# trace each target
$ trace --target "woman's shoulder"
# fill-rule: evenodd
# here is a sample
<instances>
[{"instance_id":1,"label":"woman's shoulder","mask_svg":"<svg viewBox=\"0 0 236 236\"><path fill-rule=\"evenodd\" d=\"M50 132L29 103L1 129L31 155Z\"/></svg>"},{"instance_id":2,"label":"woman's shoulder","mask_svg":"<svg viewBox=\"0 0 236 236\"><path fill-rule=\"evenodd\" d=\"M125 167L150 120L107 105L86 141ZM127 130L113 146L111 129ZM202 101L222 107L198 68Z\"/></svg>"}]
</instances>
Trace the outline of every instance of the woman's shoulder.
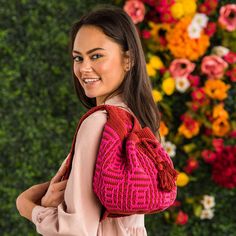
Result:
<instances>
[{"instance_id":1,"label":"woman's shoulder","mask_svg":"<svg viewBox=\"0 0 236 236\"><path fill-rule=\"evenodd\" d=\"M82 132L91 133L89 132L93 133L93 131L104 126L107 121L107 114L106 110L99 110L94 112L84 119L82 123L81 122L80 130L79 128L80 133Z\"/></svg>"}]
</instances>

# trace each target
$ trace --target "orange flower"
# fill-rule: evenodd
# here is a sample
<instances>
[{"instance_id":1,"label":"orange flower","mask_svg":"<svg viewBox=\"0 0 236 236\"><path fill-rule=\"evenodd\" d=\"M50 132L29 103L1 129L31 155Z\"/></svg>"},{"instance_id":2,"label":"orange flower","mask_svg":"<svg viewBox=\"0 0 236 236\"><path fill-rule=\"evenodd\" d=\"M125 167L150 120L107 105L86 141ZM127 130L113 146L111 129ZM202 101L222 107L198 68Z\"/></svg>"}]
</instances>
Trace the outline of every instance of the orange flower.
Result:
<instances>
[{"instance_id":1,"label":"orange flower","mask_svg":"<svg viewBox=\"0 0 236 236\"><path fill-rule=\"evenodd\" d=\"M200 123L197 121L193 119L189 116L185 115L183 123L179 128L178 130L180 134L184 135L187 138L192 138L192 137L197 135L199 133L200 127Z\"/></svg>"},{"instance_id":2,"label":"orange flower","mask_svg":"<svg viewBox=\"0 0 236 236\"><path fill-rule=\"evenodd\" d=\"M205 84L204 89L205 93L211 98L221 100L223 100L228 97L227 92L230 87L230 85L226 85L223 81L219 80L208 79Z\"/></svg>"},{"instance_id":3,"label":"orange flower","mask_svg":"<svg viewBox=\"0 0 236 236\"><path fill-rule=\"evenodd\" d=\"M168 127L167 127L163 121L160 122L160 126L159 130L160 134L162 137L167 135L169 131Z\"/></svg>"},{"instance_id":4,"label":"orange flower","mask_svg":"<svg viewBox=\"0 0 236 236\"><path fill-rule=\"evenodd\" d=\"M221 103L219 104L215 106L214 105L213 111L213 115L212 115L214 119L218 118L227 119L229 118L229 114L228 113L224 108L224 107L223 103Z\"/></svg>"},{"instance_id":5,"label":"orange flower","mask_svg":"<svg viewBox=\"0 0 236 236\"><path fill-rule=\"evenodd\" d=\"M228 121L228 120L221 117L218 118L214 121L213 122L212 126L213 134L217 136L222 137L228 133L230 129L230 125Z\"/></svg>"},{"instance_id":6,"label":"orange flower","mask_svg":"<svg viewBox=\"0 0 236 236\"><path fill-rule=\"evenodd\" d=\"M200 37L196 39L192 39L189 37L187 29L191 22L192 18L191 16L186 16L181 19L167 34L168 47L173 55L177 58L186 58L192 61L196 60L205 53L205 52L210 44L209 39L209 37L202 31Z\"/></svg>"}]
</instances>

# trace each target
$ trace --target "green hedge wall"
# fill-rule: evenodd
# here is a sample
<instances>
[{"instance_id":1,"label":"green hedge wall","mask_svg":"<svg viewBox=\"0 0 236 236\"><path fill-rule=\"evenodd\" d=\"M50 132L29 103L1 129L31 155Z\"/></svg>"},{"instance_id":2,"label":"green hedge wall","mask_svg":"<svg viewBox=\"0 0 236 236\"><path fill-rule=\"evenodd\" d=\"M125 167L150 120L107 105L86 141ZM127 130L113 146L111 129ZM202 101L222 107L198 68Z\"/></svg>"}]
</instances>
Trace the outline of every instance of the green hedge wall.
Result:
<instances>
[{"instance_id":1,"label":"green hedge wall","mask_svg":"<svg viewBox=\"0 0 236 236\"><path fill-rule=\"evenodd\" d=\"M0 118L0 176L1 180L0 191L0 235L7 236L24 235L37 235L33 224L19 216L15 206L15 200L19 193L30 186L50 179L68 153L78 120L85 111L76 98L71 75L68 48L69 31L72 22L79 18L81 14L99 3L112 3L112 1L103 0L69 0L54 1L42 0L1 0L0 11ZM228 236L236 235L235 214L234 206L236 206L235 191L220 190L218 199L223 203L218 205L215 218L211 221L191 222L182 227L165 223L163 213L146 216L146 224L148 235L171 236L203 236L207 235ZM195 192L202 186L195 186L191 191ZM219 191L219 188L214 187L213 192Z\"/></svg>"},{"instance_id":2,"label":"green hedge wall","mask_svg":"<svg viewBox=\"0 0 236 236\"><path fill-rule=\"evenodd\" d=\"M70 68L70 60L68 51L69 31L73 21L77 20L85 10L92 7L97 3L106 3L110 1L74 0L67 1L29 0L1 0L0 11L0 95L0 151L1 155L0 172L1 183L0 188L0 235L36 235L34 225L20 217L16 210L15 201L18 194L31 185L45 181L51 178L69 151L72 140L78 120L85 111L79 103L75 94Z\"/></svg>"}]
</instances>

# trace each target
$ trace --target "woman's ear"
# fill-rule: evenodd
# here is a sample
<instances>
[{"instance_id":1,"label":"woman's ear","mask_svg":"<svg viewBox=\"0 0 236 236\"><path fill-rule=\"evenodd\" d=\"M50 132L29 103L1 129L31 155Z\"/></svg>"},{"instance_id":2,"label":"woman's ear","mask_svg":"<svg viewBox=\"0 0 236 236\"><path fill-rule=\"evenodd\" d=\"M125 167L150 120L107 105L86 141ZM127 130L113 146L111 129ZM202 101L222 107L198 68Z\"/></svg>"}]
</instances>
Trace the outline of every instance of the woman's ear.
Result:
<instances>
[{"instance_id":1,"label":"woman's ear","mask_svg":"<svg viewBox=\"0 0 236 236\"><path fill-rule=\"evenodd\" d=\"M129 71L133 66L134 64L132 54L130 50L129 50L125 52L124 55L124 67L125 71Z\"/></svg>"}]
</instances>

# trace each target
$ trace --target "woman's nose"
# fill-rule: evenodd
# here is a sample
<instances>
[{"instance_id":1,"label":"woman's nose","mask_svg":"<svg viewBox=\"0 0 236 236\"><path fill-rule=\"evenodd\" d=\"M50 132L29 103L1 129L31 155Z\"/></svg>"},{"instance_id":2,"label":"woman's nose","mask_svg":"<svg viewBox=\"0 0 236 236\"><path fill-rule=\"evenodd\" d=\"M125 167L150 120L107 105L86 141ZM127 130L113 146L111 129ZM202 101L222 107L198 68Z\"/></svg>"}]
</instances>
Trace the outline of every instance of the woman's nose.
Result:
<instances>
[{"instance_id":1,"label":"woman's nose","mask_svg":"<svg viewBox=\"0 0 236 236\"><path fill-rule=\"evenodd\" d=\"M83 61L80 65L80 73L82 73L82 74L87 72L91 72L92 71L91 64L87 61Z\"/></svg>"}]
</instances>

